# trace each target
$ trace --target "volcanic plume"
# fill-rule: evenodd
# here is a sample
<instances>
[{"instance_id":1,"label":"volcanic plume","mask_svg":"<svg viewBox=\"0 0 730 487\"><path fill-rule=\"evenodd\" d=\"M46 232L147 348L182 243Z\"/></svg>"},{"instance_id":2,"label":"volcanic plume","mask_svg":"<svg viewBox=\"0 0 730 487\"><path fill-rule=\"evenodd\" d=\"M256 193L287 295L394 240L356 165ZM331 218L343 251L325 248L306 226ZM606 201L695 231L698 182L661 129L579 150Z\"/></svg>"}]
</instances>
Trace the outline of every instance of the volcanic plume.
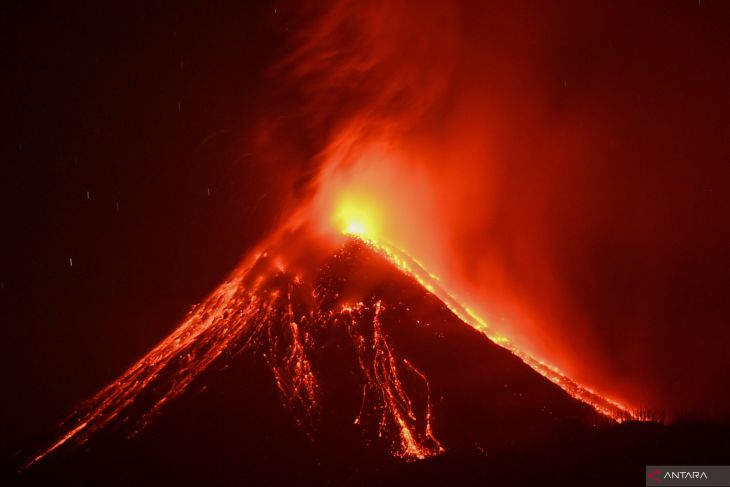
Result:
<instances>
[{"instance_id":1,"label":"volcanic plume","mask_svg":"<svg viewBox=\"0 0 730 487\"><path fill-rule=\"evenodd\" d=\"M564 369L572 376L626 402L674 411L726 409L727 397L716 385L727 366L715 323L726 321L724 280L719 270L727 267L726 193L727 127L718 114L726 112L728 73L722 51L728 45L720 8L678 3L644 10L572 2L529 6L513 2L423 2L410 0L358 2L343 0L309 4L292 25L292 51L277 65L274 73L299 95L297 105L280 110L282 130L262 131L275 149L272 157L303 166L295 193L299 202L316 194L326 212L339 200L371 216L377 235L413 255L465 303L523 349ZM682 362L665 363L666 352L684 356L689 350L695 373ZM693 323L693 340L682 339L686 322ZM292 143L292 132L307 143Z\"/></svg>"}]
</instances>

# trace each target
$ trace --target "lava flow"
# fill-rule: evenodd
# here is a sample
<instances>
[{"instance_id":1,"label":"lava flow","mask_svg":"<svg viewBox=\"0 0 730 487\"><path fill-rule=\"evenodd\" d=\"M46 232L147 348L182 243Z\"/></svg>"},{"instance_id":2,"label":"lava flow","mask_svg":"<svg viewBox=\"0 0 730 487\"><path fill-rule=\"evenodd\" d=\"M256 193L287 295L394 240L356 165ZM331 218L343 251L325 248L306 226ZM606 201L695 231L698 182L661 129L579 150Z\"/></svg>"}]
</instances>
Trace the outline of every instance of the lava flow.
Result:
<instances>
[{"instance_id":1,"label":"lava flow","mask_svg":"<svg viewBox=\"0 0 730 487\"><path fill-rule=\"evenodd\" d=\"M634 418L630 410L618 402L602 396L591 389L572 380L556 367L535 358L521 350L510 341L508 337L494 333L485 321L476 314L469 308L463 305L447 291L438 285L439 278L425 270L418 262L403 251L391 245L368 238L355 232L355 234L381 253L394 265L414 278L430 292L437 296L451 311L463 321L484 334L492 341L506 348L519 357L534 370L559 386L575 398L589 404L599 412L619 422ZM362 226L358 224L348 226L347 231L351 233L353 227L359 230Z\"/></svg>"},{"instance_id":2,"label":"lava flow","mask_svg":"<svg viewBox=\"0 0 730 487\"><path fill-rule=\"evenodd\" d=\"M379 315L385 307L380 301L350 304L337 303L338 293L327 281L305 283L301 275L291 275L278 253L264 252L256 255L238 269L204 301L194 308L175 331L112 383L102 390L61 425L65 432L57 441L34 457L27 467L69 442L82 445L103 428L130 421L134 424L129 436L137 434L162 408L187 390L192 381L221 357L250 350L264 357L270 368L284 403L301 427L309 429L316 414L319 397L318 379L309 359L317 345L317 331L345 324L356 350L363 381L361 409L352 422L362 425L374 412L377 416L378 437L396 436L398 440L391 449L392 455L406 459L421 459L443 451L431 428L427 378L412 364L396 357L380 324ZM415 376L426 392L423 416L418 417L402 379L403 373ZM142 402L149 405L139 418L133 418L130 410ZM340 253L335 253L333 259L340 259Z\"/></svg>"},{"instance_id":3,"label":"lava flow","mask_svg":"<svg viewBox=\"0 0 730 487\"><path fill-rule=\"evenodd\" d=\"M253 353L263 358L270 368L284 405L310 438L315 438L322 395L321 374L314 362L326 334L344 327L356 354L362 393L359 411L350 420L367 431L374 430L393 456L407 460L422 459L445 451L433 422L433 408L428 375L393 347L381 320L389 305L364 288L354 293L336 269L352 259L358 248L364 248L421 285L424 293L433 295L458 318L513 353L533 369L581 401L614 420L632 416L625 408L576 383L557 370L518 350L504 337L492 334L487 324L438 285L438 280L405 252L368 236L366 224L354 218L347 222L338 241L339 250L331 251L332 241L303 228L284 230L267 251L250 257L204 301L193 309L177 329L116 380L98 393L62 425L64 432L58 440L32 458L30 465L66 444L78 445L86 442L103 429L131 425L128 435L134 436L166 406L185 392L194 380L218 360L228 360L240 353Z\"/></svg>"}]
</instances>

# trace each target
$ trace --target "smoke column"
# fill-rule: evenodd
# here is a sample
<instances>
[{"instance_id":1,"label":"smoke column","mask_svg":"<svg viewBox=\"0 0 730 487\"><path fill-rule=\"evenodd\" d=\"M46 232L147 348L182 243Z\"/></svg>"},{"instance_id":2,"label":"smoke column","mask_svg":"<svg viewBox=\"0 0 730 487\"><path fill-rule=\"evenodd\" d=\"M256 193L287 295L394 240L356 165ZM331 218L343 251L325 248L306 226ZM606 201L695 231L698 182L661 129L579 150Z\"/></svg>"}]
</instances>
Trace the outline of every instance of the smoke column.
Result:
<instances>
[{"instance_id":1,"label":"smoke column","mask_svg":"<svg viewBox=\"0 0 730 487\"><path fill-rule=\"evenodd\" d=\"M296 90L301 101L292 125L280 127L281 133L304 132L312 158L307 158L295 190L329 224L333 207L358 208L374 232L419 260L468 306L526 351L561 368L572 377L628 404L675 410L726 409L728 399L715 386L727 367L715 324L728 314L718 306L724 288L717 267L727 266L726 204L719 204L721 169L720 129L704 134L688 125L713 111L727 75L711 72L719 41L710 13L697 12L696 22L709 25L707 32L682 45L673 34L679 27L670 18L682 14L667 7L652 18L642 12L625 12L616 7L575 4L528 6L505 2L349 2L343 0L289 12L294 19L293 52L274 68L274 74ZM704 95L689 94L701 72ZM688 358L668 364L665 357L673 354ZM292 160L303 160L301 149L290 153ZM705 123L717 125L716 114Z\"/></svg>"}]
</instances>

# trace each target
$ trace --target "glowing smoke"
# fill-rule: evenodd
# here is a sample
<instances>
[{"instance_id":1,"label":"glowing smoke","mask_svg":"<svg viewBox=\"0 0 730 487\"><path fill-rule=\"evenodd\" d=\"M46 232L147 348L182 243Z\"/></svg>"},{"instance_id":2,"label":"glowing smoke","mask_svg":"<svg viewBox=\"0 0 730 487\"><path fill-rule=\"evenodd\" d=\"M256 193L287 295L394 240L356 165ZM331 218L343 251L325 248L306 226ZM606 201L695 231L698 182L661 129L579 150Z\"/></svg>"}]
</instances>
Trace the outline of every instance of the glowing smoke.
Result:
<instances>
[{"instance_id":1,"label":"glowing smoke","mask_svg":"<svg viewBox=\"0 0 730 487\"><path fill-rule=\"evenodd\" d=\"M304 19L293 37L294 53L278 66L276 74L301 94L298 127L287 127L284 134L303 129L314 143L314 155L300 184L322 221L329 223L333 206L357 213L352 233L374 232L418 258L452 291L523 348L569 372L571 376L630 403L664 407L689 404L690 396L673 394L675 384L653 365L662 361L656 342L680 354L685 341L668 339L663 321L678 321L668 305L687 284L667 280L687 266L685 253L721 255L712 245L713 226L677 225L675 215L691 214L693 195L684 178L713 181L664 163L674 157L661 131L649 129L654 120L630 109L644 97L660 98L650 108L670 119L690 105L654 88L673 81L651 74L676 63L662 47L675 38L670 25L657 24L657 38L635 37L618 46L614 31L642 32L639 20L630 22L612 9L579 4L522 6L509 2L423 2L400 0L368 2L327 2L292 15ZM711 396L711 381L677 366L676 374L684 377L683 387L702 391L698 398ZM703 362L722 355L707 323L694 323L702 328L702 341L716 353L694 355ZM674 146L681 149L686 123L669 127ZM632 71L615 71L632 58ZM656 57L637 54L635 43Z\"/></svg>"}]
</instances>

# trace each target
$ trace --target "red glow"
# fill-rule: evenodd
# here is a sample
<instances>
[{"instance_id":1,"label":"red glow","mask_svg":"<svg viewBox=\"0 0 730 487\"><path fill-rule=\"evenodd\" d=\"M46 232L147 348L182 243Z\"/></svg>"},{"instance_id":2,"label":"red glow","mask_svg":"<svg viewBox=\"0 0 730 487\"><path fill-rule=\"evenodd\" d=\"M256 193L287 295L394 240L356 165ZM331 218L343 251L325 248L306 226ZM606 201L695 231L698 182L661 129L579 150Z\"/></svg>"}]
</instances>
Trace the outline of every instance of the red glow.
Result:
<instances>
[{"instance_id":1,"label":"red glow","mask_svg":"<svg viewBox=\"0 0 730 487\"><path fill-rule=\"evenodd\" d=\"M617 356L595 335L592 312L576 298L575 284L564 277L575 265L564 254L566 248L579 257L585 257L581 238L602 238L614 224L612 214L622 203L595 196L609 191L602 181L594 182L593 164L612 169L614 161L597 161L597 152L604 152L617 128L610 125L611 113L599 97L588 97L556 114L551 111L563 95L564 80L544 79L543 56L549 56L545 30L552 19L542 19L542 13L507 4L488 7L475 2L431 3L403 1L388 2L333 2L295 36L297 48L280 69L302 93L305 100L302 111L314 134L328 134L313 164L318 169L310 180L311 196L309 215L322 229L359 235L401 249L439 279L440 285L489 325L493 336L508 337L515 348L627 404L647 401L634 382L616 381ZM619 224L618 231L631 241L635 236ZM579 235L565 235L566 226Z\"/></svg>"},{"instance_id":2,"label":"red glow","mask_svg":"<svg viewBox=\"0 0 730 487\"><path fill-rule=\"evenodd\" d=\"M484 317L498 315L489 309L489 304L477 299L480 294L480 282L474 283L464 278L463 270L453 266L458 254L445 237L453 230L444 210L451 210L448 204L440 204L439 177L419 164L419 154L415 150L409 157L406 149L399 149L392 134L372 141L368 137L352 138L346 133L336 140L326 153L310 209L292 220L294 225L313 220L324 233L354 235L376 247L395 265L415 278L448 305L455 314L495 342L512 351L538 372L564 389L573 396L594 406L597 410L618 420L633 418L630 408L614 400L603 397L591 388L575 381L552 362L558 358L565 365L566 357L551 356L538 347L531 347L531 342L520 330L531 324L527 313L513 313L516 322L501 320L496 324L489 324ZM493 307L503 306L510 289L501 289Z\"/></svg>"}]
</instances>

